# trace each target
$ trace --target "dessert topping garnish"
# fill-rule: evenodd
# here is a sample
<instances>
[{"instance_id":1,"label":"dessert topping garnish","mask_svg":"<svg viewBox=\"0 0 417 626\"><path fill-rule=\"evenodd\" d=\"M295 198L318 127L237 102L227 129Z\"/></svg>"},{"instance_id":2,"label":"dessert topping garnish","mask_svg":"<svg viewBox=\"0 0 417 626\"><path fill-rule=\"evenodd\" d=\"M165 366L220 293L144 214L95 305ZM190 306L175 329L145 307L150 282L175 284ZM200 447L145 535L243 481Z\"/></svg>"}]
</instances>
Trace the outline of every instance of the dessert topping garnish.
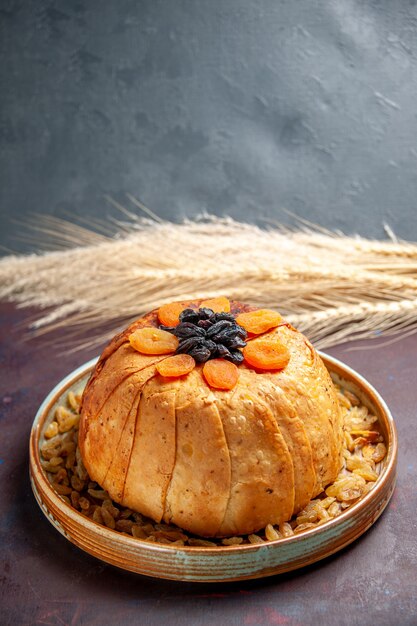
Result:
<instances>
[{"instance_id":1,"label":"dessert topping garnish","mask_svg":"<svg viewBox=\"0 0 417 626\"><path fill-rule=\"evenodd\" d=\"M206 362L203 367L203 376L210 387L223 390L231 390L236 384L239 377L239 371L237 367L234 363L221 359L213 359Z\"/></svg>"},{"instance_id":2,"label":"dessert topping garnish","mask_svg":"<svg viewBox=\"0 0 417 626\"><path fill-rule=\"evenodd\" d=\"M224 297L201 301L200 309L189 307L179 301L161 306L158 312L160 327L146 327L138 329L129 336L130 346L142 353L152 355L173 354L155 365L156 369L161 376L170 377L180 377L190 373L197 363L205 363L202 372L207 383L213 388L228 390L234 388L239 376L238 365L245 360L248 365L260 370L280 370L286 367L290 358L289 349L274 336L257 337L276 327L285 325L280 314L268 309L260 309L235 316L230 313L230 301ZM250 341L246 343L248 332Z\"/></svg>"},{"instance_id":3,"label":"dessert topping garnish","mask_svg":"<svg viewBox=\"0 0 417 626\"><path fill-rule=\"evenodd\" d=\"M195 361L189 354L179 354L168 357L155 365L156 369L161 376L174 378L183 376L191 372L195 366Z\"/></svg>"},{"instance_id":4,"label":"dessert topping garnish","mask_svg":"<svg viewBox=\"0 0 417 626\"><path fill-rule=\"evenodd\" d=\"M239 325L232 314L225 312L215 312L206 306L196 310L189 308L183 310L179 315L179 324L175 326L160 326L162 330L173 334L178 338L179 344L176 350L176 354L187 353L200 363L216 358L223 358L237 365L243 361L243 355L240 349L246 346L245 339L247 335L246 330Z\"/></svg>"},{"instance_id":5,"label":"dessert topping garnish","mask_svg":"<svg viewBox=\"0 0 417 626\"><path fill-rule=\"evenodd\" d=\"M271 370L284 369L287 365L290 359L290 353L287 347L280 341L274 338L256 338L248 343L243 352L244 360L250 365L258 369L265 370Z\"/></svg>"},{"instance_id":6,"label":"dessert topping garnish","mask_svg":"<svg viewBox=\"0 0 417 626\"><path fill-rule=\"evenodd\" d=\"M230 312L230 301L224 296L220 296L212 299L205 300L201 302L200 307L204 307L212 309L215 312Z\"/></svg>"},{"instance_id":7,"label":"dessert topping garnish","mask_svg":"<svg viewBox=\"0 0 417 626\"><path fill-rule=\"evenodd\" d=\"M158 319L161 324L169 326L173 326L179 323L179 316L181 312L187 307L180 302L173 302L162 305L158 310Z\"/></svg>"},{"instance_id":8,"label":"dessert topping garnish","mask_svg":"<svg viewBox=\"0 0 417 626\"><path fill-rule=\"evenodd\" d=\"M259 309L254 311L242 313L237 316L236 322L248 332L256 335L264 333L273 328L277 327L282 321L282 317L278 312L267 309Z\"/></svg>"},{"instance_id":9,"label":"dessert topping garnish","mask_svg":"<svg viewBox=\"0 0 417 626\"><path fill-rule=\"evenodd\" d=\"M145 327L135 330L129 337L130 345L136 350L144 354L155 355L159 355L168 354L174 352L178 346L178 339L170 333L154 327Z\"/></svg>"}]
</instances>

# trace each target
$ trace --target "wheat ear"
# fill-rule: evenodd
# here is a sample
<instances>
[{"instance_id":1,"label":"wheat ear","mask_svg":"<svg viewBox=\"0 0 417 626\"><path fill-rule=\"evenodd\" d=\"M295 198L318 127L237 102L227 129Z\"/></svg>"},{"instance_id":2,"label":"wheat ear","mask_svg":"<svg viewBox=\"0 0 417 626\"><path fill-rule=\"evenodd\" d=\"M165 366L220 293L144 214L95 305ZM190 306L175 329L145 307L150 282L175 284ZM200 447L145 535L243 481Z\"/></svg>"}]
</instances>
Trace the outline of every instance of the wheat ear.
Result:
<instances>
[{"instance_id":1,"label":"wheat ear","mask_svg":"<svg viewBox=\"0 0 417 626\"><path fill-rule=\"evenodd\" d=\"M176 224L139 218L121 207L123 219L110 224L104 223L77 225L55 218L38 219L31 232L40 242L41 253L24 256L9 256L0 260L0 298L17 302L19 306L36 306L44 310L31 324L37 335L58 328L72 328L71 340L75 346L74 332L88 327L91 340L102 340L110 335L123 323L165 302L226 294L230 297L282 311L310 337L323 347L342 341L415 329L417 319L417 245L409 242L389 241L375 242L303 226L299 231L277 226L267 229L225 218L212 217ZM102 324L109 329L103 335Z\"/></svg>"}]
</instances>

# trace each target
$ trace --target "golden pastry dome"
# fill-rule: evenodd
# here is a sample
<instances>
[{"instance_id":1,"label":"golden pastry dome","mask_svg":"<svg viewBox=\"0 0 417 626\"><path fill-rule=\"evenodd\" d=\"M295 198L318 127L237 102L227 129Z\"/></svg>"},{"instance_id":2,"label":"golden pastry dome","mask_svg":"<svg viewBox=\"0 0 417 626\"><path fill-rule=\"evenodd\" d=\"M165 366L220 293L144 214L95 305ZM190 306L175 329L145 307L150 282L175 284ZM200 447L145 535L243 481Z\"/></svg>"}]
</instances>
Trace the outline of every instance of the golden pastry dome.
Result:
<instances>
[{"instance_id":1,"label":"golden pastry dome","mask_svg":"<svg viewBox=\"0 0 417 626\"><path fill-rule=\"evenodd\" d=\"M170 303L137 320L111 341L102 354L83 394L79 439L81 455L90 477L106 489L113 500L159 522L173 523L190 532L207 537L219 537L256 532L267 525L287 521L336 478L341 467L342 429L341 414L332 381L320 357L307 339L276 312L218 298L212 300Z\"/></svg>"}]
</instances>

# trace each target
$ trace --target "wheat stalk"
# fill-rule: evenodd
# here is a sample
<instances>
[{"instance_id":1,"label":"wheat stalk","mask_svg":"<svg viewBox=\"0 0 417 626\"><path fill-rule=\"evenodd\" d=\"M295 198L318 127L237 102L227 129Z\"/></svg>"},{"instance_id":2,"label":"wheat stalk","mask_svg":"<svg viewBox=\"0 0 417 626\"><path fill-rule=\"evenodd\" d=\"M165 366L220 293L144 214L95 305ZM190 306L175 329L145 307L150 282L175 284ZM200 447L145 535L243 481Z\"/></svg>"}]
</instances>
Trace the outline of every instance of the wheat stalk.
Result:
<instances>
[{"instance_id":1,"label":"wheat stalk","mask_svg":"<svg viewBox=\"0 0 417 626\"><path fill-rule=\"evenodd\" d=\"M93 223L94 229L52 217L38 218L32 225L32 235L38 238L42 252L26 256L9 256L0 260L0 298L17 302L21 306L36 306L48 310L33 321L32 328L37 335L60 327L89 328L93 338L97 328L97 342L104 339L101 324L112 324L107 336L112 334L117 326L165 302L226 294L232 298L279 309L320 346L325 347L341 341L373 336L377 333L393 334L406 328L413 330L417 322L417 244L400 242L390 233L392 240L379 242L340 235L304 224L297 231L277 225L266 229L225 218L205 217L199 220L177 224L140 218L120 206L125 221Z\"/></svg>"},{"instance_id":2,"label":"wheat stalk","mask_svg":"<svg viewBox=\"0 0 417 626\"><path fill-rule=\"evenodd\" d=\"M368 302L347 306L342 305L334 308L298 315L290 315L289 319L300 330L307 333L316 346L323 348L349 340L379 337L384 332L394 334L406 328L414 331L417 326L417 298L411 300L407 299L395 302Z\"/></svg>"}]
</instances>

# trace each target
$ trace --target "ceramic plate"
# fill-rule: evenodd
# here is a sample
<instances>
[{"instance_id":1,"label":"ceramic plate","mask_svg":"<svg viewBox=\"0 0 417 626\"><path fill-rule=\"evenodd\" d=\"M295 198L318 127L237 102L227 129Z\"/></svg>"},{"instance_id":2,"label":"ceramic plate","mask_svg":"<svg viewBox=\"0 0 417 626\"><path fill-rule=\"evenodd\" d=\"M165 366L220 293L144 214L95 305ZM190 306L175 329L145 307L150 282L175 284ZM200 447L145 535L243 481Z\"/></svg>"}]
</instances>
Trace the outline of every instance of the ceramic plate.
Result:
<instances>
[{"instance_id":1,"label":"ceramic plate","mask_svg":"<svg viewBox=\"0 0 417 626\"><path fill-rule=\"evenodd\" d=\"M317 527L309 529L290 537L262 544L218 547L214 548L183 546L172 546L142 541L102 526L85 517L59 497L52 488L41 465L40 448L44 440L43 433L52 418L56 408L71 389L76 393L82 390L96 362L92 360L77 369L59 383L51 392L39 408L33 424L30 439L30 478L35 497L44 514L57 530L72 543L95 557L120 568L148 576L175 580L205 582L230 581L264 577L292 570L315 562L340 550L364 533L382 513L393 492L396 474L397 438L394 421L386 404L374 388L359 374L335 358L320 353L334 381L357 395L362 403L377 416L388 452L382 463L381 473L373 489L339 516Z\"/></svg>"}]
</instances>

